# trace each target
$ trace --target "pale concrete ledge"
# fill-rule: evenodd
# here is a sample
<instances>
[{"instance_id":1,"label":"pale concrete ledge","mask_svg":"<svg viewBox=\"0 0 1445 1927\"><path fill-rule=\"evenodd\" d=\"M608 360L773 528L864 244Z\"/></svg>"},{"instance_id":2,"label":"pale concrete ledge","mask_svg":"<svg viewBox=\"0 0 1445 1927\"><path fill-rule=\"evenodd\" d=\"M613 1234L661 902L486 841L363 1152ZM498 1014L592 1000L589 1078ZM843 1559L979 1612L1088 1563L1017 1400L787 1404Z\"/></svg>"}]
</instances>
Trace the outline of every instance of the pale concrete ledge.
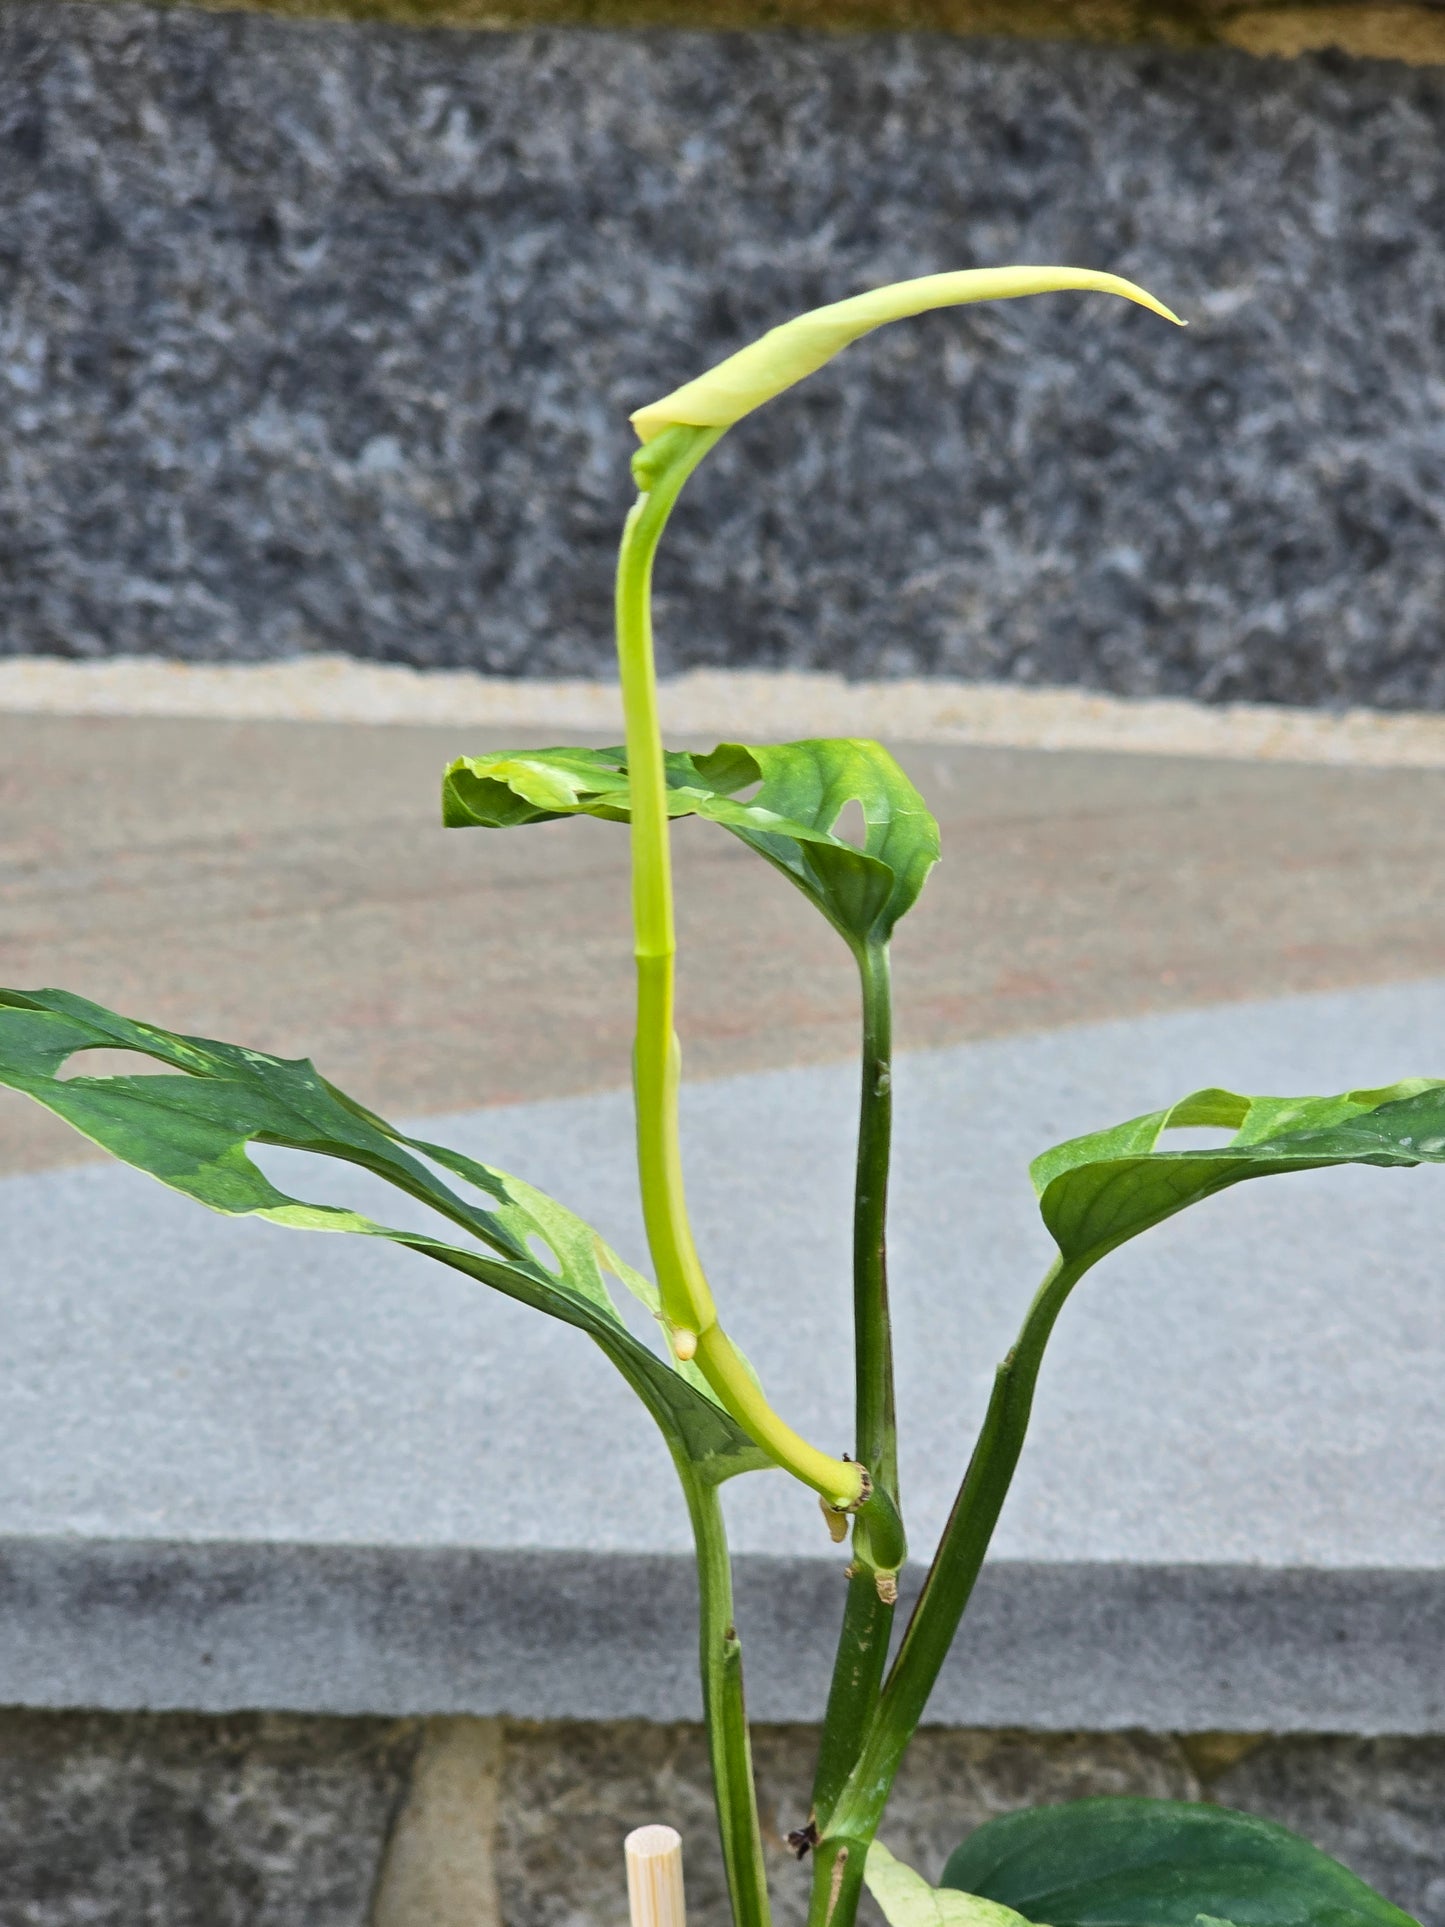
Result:
<instances>
[{"instance_id":1,"label":"pale concrete ledge","mask_svg":"<svg viewBox=\"0 0 1445 1927\"><path fill-rule=\"evenodd\" d=\"M1207 705L1180 699L1136 699L1065 688L1036 688L944 678L848 681L831 674L799 671L697 670L663 681L664 725L677 735L773 740L820 735L863 735L896 741L1125 752L1369 767L1445 768L1445 716L1423 712L1325 711L1256 704ZM0 658L0 713L393 724L463 724L622 733L618 685L593 679L507 678L318 655L257 664L193 664L140 657L77 662L45 657Z\"/></svg>"},{"instance_id":2,"label":"pale concrete ledge","mask_svg":"<svg viewBox=\"0 0 1445 1927\"><path fill-rule=\"evenodd\" d=\"M7 1439L0 1493L0 1704L684 1720L696 1714L685 1523L659 1443L606 1363L581 1338L399 1253L216 1220L122 1170L90 1168L9 1179L0 1189ZM1141 1240L1085 1283L1059 1331L993 1567L932 1713L944 1723L1060 1728L1445 1733L1445 1324L1439 1278L1445 1191L1439 1174L1359 1171L1248 1185ZM906 1498L919 1547L938 1529L997 1359L1047 1253L1025 1180L1025 1156L1049 1142L1213 1081L1266 1090L1336 1089L1433 1068L1445 1047L1445 985L1439 982L1170 1016L919 1055L902 1061L895 1246ZM833 1065L689 1087L686 1120L699 1233L733 1323L785 1411L824 1443L842 1432L844 1236L852 1071ZM809 1500L777 1477L730 1487L753 1714L764 1722L816 1717L842 1572ZM434 1132L557 1191L635 1254L626 1097L606 1094L440 1120ZM306 1195L361 1201L366 1181L341 1174Z\"/></svg>"}]
</instances>

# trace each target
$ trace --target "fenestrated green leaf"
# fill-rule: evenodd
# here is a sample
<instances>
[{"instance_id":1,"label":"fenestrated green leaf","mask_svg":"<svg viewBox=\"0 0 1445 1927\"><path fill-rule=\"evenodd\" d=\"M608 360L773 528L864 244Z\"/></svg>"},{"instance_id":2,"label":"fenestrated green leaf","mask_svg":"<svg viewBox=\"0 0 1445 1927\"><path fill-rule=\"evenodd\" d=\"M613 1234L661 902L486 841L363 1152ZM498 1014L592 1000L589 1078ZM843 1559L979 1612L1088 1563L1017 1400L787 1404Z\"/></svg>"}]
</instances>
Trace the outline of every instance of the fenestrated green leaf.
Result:
<instances>
[{"instance_id":1,"label":"fenestrated green leaf","mask_svg":"<svg viewBox=\"0 0 1445 1927\"><path fill-rule=\"evenodd\" d=\"M978 1829L949 1857L942 1884L994 1899L1046 1927L1196 1927L1201 1920L1243 1927L1414 1927L1411 1918L1306 1840L1271 1822L1219 1807L1174 1801L1107 1797L1036 1808L996 1818Z\"/></svg>"},{"instance_id":2,"label":"fenestrated green leaf","mask_svg":"<svg viewBox=\"0 0 1445 1927\"><path fill-rule=\"evenodd\" d=\"M890 1927L1027 1927L1015 1910L994 1900L946 1887L935 1888L876 1840L870 1846L865 1866L865 1881Z\"/></svg>"},{"instance_id":3,"label":"fenestrated green leaf","mask_svg":"<svg viewBox=\"0 0 1445 1927\"><path fill-rule=\"evenodd\" d=\"M1193 1204L1237 1183L1274 1174L1349 1164L1400 1167L1445 1161L1445 1082L1419 1079L1330 1097L1252 1098L1221 1090L1200 1091L1169 1108L1061 1144L1033 1161L1031 1173L1044 1220L1068 1266L1079 1273L1134 1236ZM1233 1133L1227 1143L1203 1149L1161 1150L1156 1147L1166 1130L1191 1127L1221 1127Z\"/></svg>"},{"instance_id":4,"label":"fenestrated green leaf","mask_svg":"<svg viewBox=\"0 0 1445 1927\"><path fill-rule=\"evenodd\" d=\"M589 1225L527 1184L452 1150L406 1136L322 1079L312 1064L138 1024L63 991L0 991L0 1082L37 1100L114 1156L220 1213L261 1217L283 1225L383 1238L441 1262L590 1334L650 1408L672 1446L709 1477L722 1478L771 1463L718 1404L697 1371L657 1356L628 1331L611 1299L606 1276L614 1276L656 1313L656 1289L619 1260ZM474 1242L463 1244L386 1226L352 1210L295 1199L274 1186L247 1153L252 1142L283 1147L359 1165L430 1208ZM171 1067L174 1074L62 1078L58 1073L73 1054L96 1048L133 1050ZM455 1190L432 1169L433 1162L464 1180L472 1196Z\"/></svg>"},{"instance_id":5,"label":"fenestrated green leaf","mask_svg":"<svg viewBox=\"0 0 1445 1927\"><path fill-rule=\"evenodd\" d=\"M915 788L885 749L867 740L821 739L778 745L722 744L706 755L672 752L665 757L670 816L696 815L717 822L784 872L855 946L886 940L898 920L914 904L939 853L938 826ZM579 813L621 822L629 819L629 797L625 750L554 748L458 759L447 769L443 789L443 819L449 827L507 828ZM842 812L854 800L861 806L866 836L861 849L833 832Z\"/></svg>"}]
</instances>

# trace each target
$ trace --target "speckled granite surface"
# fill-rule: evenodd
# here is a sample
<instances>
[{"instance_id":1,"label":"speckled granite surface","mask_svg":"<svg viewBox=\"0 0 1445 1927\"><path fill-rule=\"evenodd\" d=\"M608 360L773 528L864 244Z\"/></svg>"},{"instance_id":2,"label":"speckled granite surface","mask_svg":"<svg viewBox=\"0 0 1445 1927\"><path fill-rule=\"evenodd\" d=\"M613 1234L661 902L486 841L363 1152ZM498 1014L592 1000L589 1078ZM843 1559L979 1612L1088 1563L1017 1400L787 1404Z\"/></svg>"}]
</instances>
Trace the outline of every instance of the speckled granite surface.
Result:
<instances>
[{"instance_id":1,"label":"speckled granite surface","mask_svg":"<svg viewBox=\"0 0 1445 1927\"><path fill-rule=\"evenodd\" d=\"M795 309L892 277L996 259L1080 259L1139 276L1192 318L1186 335L1117 305L1072 296L931 318L880 337L733 436L696 484L661 570L664 660L829 666L853 673L939 672L1226 697L1445 706L1445 386L1445 72L1380 64L901 37L433 33L14 0L0 10L0 649L90 654L129 650L229 659L319 649L522 673L606 672L612 543L626 500L626 411Z\"/></svg>"}]
</instances>

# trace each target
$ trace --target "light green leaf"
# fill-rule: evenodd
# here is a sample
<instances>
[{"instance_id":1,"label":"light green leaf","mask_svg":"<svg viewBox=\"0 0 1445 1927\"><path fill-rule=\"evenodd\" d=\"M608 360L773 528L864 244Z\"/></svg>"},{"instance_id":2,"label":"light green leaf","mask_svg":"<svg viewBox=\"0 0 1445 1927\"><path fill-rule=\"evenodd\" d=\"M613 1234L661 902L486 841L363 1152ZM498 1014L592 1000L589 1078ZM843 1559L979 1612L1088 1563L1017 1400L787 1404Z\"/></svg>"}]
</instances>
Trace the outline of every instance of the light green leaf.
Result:
<instances>
[{"instance_id":1,"label":"light green leaf","mask_svg":"<svg viewBox=\"0 0 1445 1927\"><path fill-rule=\"evenodd\" d=\"M775 328L670 394L634 412L630 418L640 441L646 445L674 426L725 428L818 369L849 344L883 324L944 307L1067 290L1107 292L1128 299L1177 324L1180 318L1138 285L1106 272L1068 267L1019 265L941 273L890 284L808 312Z\"/></svg>"},{"instance_id":2,"label":"light green leaf","mask_svg":"<svg viewBox=\"0 0 1445 1927\"><path fill-rule=\"evenodd\" d=\"M1309 1842L1274 1823L1228 1809L1194 1803L1105 1796L1003 1815L979 1828L949 1857L942 1883L994 1898L1033 1922L1059 1927L1246 1927L1417 1927L1406 1914Z\"/></svg>"},{"instance_id":3,"label":"light green leaf","mask_svg":"<svg viewBox=\"0 0 1445 1927\"><path fill-rule=\"evenodd\" d=\"M897 1859L876 1839L869 1848L865 1869L865 1882L891 1927L1028 1927L1016 1911L991 1899L945 1887L934 1888L909 1866Z\"/></svg>"},{"instance_id":4,"label":"light green leaf","mask_svg":"<svg viewBox=\"0 0 1445 1927\"><path fill-rule=\"evenodd\" d=\"M619 1260L589 1225L527 1184L449 1149L408 1137L326 1082L308 1060L291 1060L139 1024L63 991L0 991L0 1083L31 1096L114 1156L221 1214L258 1217L292 1227L382 1238L438 1261L585 1332L602 1348L647 1405L673 1448L707 1477L717 1480L771 1463L721 1408L696 1372L654 1354L629 1332L616 1310L606 1280L612 1275L656 1311L655 1288ZM252 1142L278 1146L358 1165L434 1211L449 1227L466 1233L466 1244L388 1227L352 1210L295 1199L274 1186L247 1153ZM97 1048L133 1050L169 1066L172 1074L62 1078L58 1073L75 1053ZM458 1192L436 1173L433 1162L466 1182Z\"/></svg>"},{"instance_id":5,"label":"light green leaf","mask_svg":"<svg viewBox=\"0 0 1445 1927\"><path fill-rule=\"evenodd\" d=\"M669 753L666 758L669 815L696 815L720 824L789 877L855 948L887 940L898 920L914 904L939 853L937 824L915 788L885 749L866 739L818 739L779 745L722 744L709 754ZM443 789L443 818L449 827L506 828L578 813L627 822L629 805L625 750L557 748L458 759L447 769ZM840 815L853 800L861 806L866 835L861 849L834 833Z\"/></svg>"},{"instance_id":6,"label":"light green leaf","mask_svg":"<svg viewBox=\"0 0 1445 1927\"><path fill-rule=\"evenodd\" d=\"M1128 1240L1182 1210L1237 1183L1274 1174L1350 1164L1399 1167L1445 1162L1445 1082L1420 1079L1330 1097L1252 1098L1221 1090L1199 1091L1171 1107L1059 1145L1033 1161L1031 1172L1042 1215L1068 1267L1078 1274ZM1205 1126L1229 1130L1229 1142L1209 1148L1173 1151L1155 1148L1167 1130Z\"/></svg>"}]
</instances>

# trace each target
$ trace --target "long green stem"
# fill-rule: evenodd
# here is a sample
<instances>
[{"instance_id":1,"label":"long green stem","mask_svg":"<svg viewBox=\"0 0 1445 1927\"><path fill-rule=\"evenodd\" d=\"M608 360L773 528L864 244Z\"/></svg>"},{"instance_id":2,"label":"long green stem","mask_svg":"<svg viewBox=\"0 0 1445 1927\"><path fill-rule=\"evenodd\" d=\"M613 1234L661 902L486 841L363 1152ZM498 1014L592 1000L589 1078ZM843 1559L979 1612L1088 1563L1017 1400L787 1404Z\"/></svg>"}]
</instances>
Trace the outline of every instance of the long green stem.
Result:
<instances>
[{"instance_id":1,"label":"long green stem","mask_svg":"<svg viewBox=\"0 0 1445 1927\"><path fill-rule=\"evenodd\" d=\"M642 492L627 519L618 562L616 608L618 654L626 727L632 832L633 906L638 993L634 1071L640 1181L645 1224L673 1348L696 1363L724 1405L765 1451L834 1506L850 1510L867 1503L886 1536L892 1506L885 1494L871 1502L869 1475L856 1463L834 1458L809 1444L774 1412L717 1321L715 1304L693 1240L685 1201L678 1124L680 1057L674 1022L676 944L670 860L666 772L659 725L651 616L651 572L657 545L682 485L724 431L676 428L654 441L633 463Z\"/></svg>"},{"instance_id":2,"label":"long green stem","mask_svg":"<svg viewBox=\"0 0 1445 1927\"><path fill-rule=\"evenodd\" d=\"M1046 1276L1028 1312L1016 1344L997 1370L992 1396L968 1468L856 1764L833 1809L818 1856L809 1927L852 1927L861 1869L904 1754L956 1634L995 1529L1025 1442L1039 1370L1050 1333L1079 1273L1058 1260ZM848 1852L844 1876L836 1874L841 1850Z\"/></svg>"},{"instance_id":3,"label":"long green stem","mask_svg":"<svg viewBox=\"0 0 1445 1927\"><path fill-rule=\"evenodd\" d=\"M652 462L645 487L627 517L618 562L616 608L617 648L626 727L631 823L632 898L638 997L634 1068L641 1190L647 1235L657 1270L664 1311L677 1334L696 1336L715 1321L715 1306L692 1239L684 1194L677 1122L679 1053L674 1024L674 962L676 950L665 769L660 733L651 614L651 577L656 548L682 485L721 433L673 431L672 459Z\"/></svg>"},{"instance_id":4,"label":"long green stem","mask_svg":"<svg viewBox=\"0 0 1445 1927\"><path fill-rule=\"evenodd\" d=\"M897 1507L897 1440L892 1341L887 1282L886 1225L892 1118L892 1006L888 948L878 943L858 952L863 1025L859 1122L854 1193L853 1256L856 1411L856 1452ZM896 1601L895 1574L879 1570L867 1524L858 1521L854 1529L853 1561L821 1738L812 1799L812 1822L822 1828L855 1764L880 1694Z\"/></svg>"},{"instance_id":5,"label":"long green stem","mask_svg":"<svg viewBox=\"0 0 1445 1927\"><path fill-rule=\"evenodd\" d=\"M825 1837L815 1849L813 1881L807 1927L852 1927L861 1898L867 1843L848 1837Z\"/></svg>"},{"instance_id":6,"label":"long green stem","mask_svg":"<svg viewBox=\"0 0 1445 1927\"><path fill-rule=\"evenodd\" d=\"M892 1342L886 1262L886 1227L892 1122L892 1016L889 956L886 944L870 944L859 955L863 1018L860 1111L856 1164L853 1253L856 1403L856 1453L896 1504L898 1499L897 1437Z\"/></svg>"},{"instance_id":7,"label":"long green stem","mask_svg":"<svg viewBox=\"0 0 1445 1927\"><path fill-rule=\"evenodd\" d=\"M775 1413L723 1330L691 1233L683 1184L678 1123L680 1055L674 1024L676 939L672 896L666 768L660 733L651 616L651 573L658 542L683 484L723 431L676 428L659 437L633 462L641 493L627 519L618 562L616 614L619 665L627 733L638 1001L634 1067L639 1166L644 1218L670 1341L679 1357L693 1358L726 1409L776 1461L819 1492L831 1508L855 1512L855 1550L876 1604L869 1611L875 1624L905 1550L896 1503L896 1447L883 1249L889 1127L890 1031L886 952L869 952L863 966L865 1019L864 1122L860 1133L858 1250L854 1273L863 1364L858 1381L859 1460L835 1460L808 1444ZM693 1521L700 1577L703 1684L720 1822L737 1927L766 1927L767 1907L741 1680L741 1652L731 1614L731 1583L716 1492L680 1465ZM866 1672L861 1703L871 1707L887 1643L887 1619L871 1645L857 1632ZM849 1873L847 1848L832 1846L829 1854L855 1890L862 1860ZM856 1750L857 1731L845 1742L848 1757ZM846 1678L837 1691L852 1699Z\"/></svg>"},{"instance_id":8,"label":"long green stem","mask_svg":"<svg viewBox=\"0 0 1445 1927\"><path fill-rule=\"evenodd\" d=\"M820 1740L811 1801L810 1823L815 1831L828 1827L837 1800L854 1769L879 1698L895 1610L895 1598L880 1595L877 1571L855 1555L848 1574L846 1598Z\"/></svg>"},{"instance_id":9,"label":"long green stem","mask_svg":"<svg viewBox=\"0 0 1445 1927\"><path fill-rule=\"evenodd\" d=\"M734 1621L731 1570L717 1485L679 1462L688 1503L696 1549L699 1596L700 1668L716 1807L735 1927L769 1927L770 1913L743 1687L742 1650Z\"/></svg>"}]
</instances>

